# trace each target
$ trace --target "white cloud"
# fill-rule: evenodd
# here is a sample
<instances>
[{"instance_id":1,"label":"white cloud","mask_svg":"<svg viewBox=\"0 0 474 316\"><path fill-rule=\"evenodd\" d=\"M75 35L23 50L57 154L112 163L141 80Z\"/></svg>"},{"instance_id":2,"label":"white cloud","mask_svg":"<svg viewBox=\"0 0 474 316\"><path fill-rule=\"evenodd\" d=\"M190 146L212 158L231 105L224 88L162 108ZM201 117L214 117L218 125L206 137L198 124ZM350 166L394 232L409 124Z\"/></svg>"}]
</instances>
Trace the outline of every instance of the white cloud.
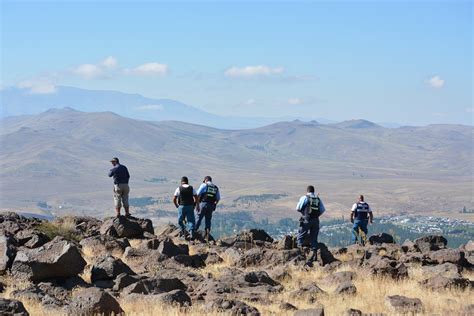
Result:
<instances>
[{"instance_id":1,"label":"white cloud","mask_svg":"<svg viewBox=\"0 0 474 316\"><path fill-rule=\"evenodd\" d=\"M474 113L474 108L472 107L468 108L467 108L464 110L468 113Z\"/></svg>"},{"instance_id":2,"label":"white cloud","mask_svg":"<svg viewBox=\"0 0 474 316\"><path fill-rule=\"evenodd\" d=\"M168 67L166 64L162 64L155 62L149 62L151 63L146 63L138 66L130 70L126 70L126 73L130 73L138 75L166 75L168 71Z\"/></svg>"},{"instance_id":3,"label":"white cloud","mask_svg":"<svg viewBox=\"0 0 474 316\"><path fill-rule=\"evenodd\" d=\"M432 87L438 89L442 88L444 86L445 82L446 81L439 76L437 75L432 77L428 80L428 84Z\"/></svg>"},{"instance_id":4,"label":"white cloud","mask_svg":"<svg viewBox=\"0 0 474 316\"><path fill-rule=\"evenodd\" d=\"M246 77L267 76L279 74L284 73L284 67L271 67L264 65L258 65L256 66L252 66L238 67L234 66L229 68L224 72L227 77Z\"/></svg>"},{"instance_id":5,"label":"white cloud","mask_svg":"<svg viewBox=\"0 0 474 316\"><path fill-rule=\"evenodd\" d=\"M109 69L117 67L118 63L118 61L115 57L111 56L106 57L101 63L102 66Z\"/></svg>"},{"instance_id":6,"label":"white cloud","mask_svg":"<svg viewBox=\"0 0 474 316\"><path fill-rule=\"evenodd\" d=\"M287 103L290 105L299 105L304 103L302 99L298 98L291 98L287 100Z\"/></svg>"},{"instance_id":7,"label":"white cloud","mask_svg":"<svg viewBox=\"0 0 474 316\"><path fill-rule=\"evenodd\" d=\"M137 107L135 108L138 110L144 111L155 110L164 110L164 109L163 105L157 104L151 104L149 105L145 105Z\"/></svg>"},{"instance_id":8,"label":"white cloud","mask_svg":"<svg viewBox=\"0 0 474 316\"><path fill-rule=\"evenodd\" d=\"M73 69L73 73L85 79L93 79L97 78L105 76L104 75L104 71L100 66L93 64L82 64Z\"/></svg>"},{"instance_id":9,"label":"white cloud","mask_svg":"<svg viewBox=\"0 0 474 316\"><path fill-rule=\"evenodd\" d=\"M45 78L40 78L36 79L31 79L22 81L17 84L18 87L22 89L29 89L29 93L34 94L51 94L56 92L56 87L54 83L53 83L49 80Z\"/></svg>"},{"instance_id":10,"label":"white cloud","mask_svg":"<svg viewBox=\"0 0 474 316\"><path fill-rule=\"evenodd\" d=\"M256 104L256 100L252 98L247 100L242 104L249 106L254 105Z\"/></svg>"}]
</instances>

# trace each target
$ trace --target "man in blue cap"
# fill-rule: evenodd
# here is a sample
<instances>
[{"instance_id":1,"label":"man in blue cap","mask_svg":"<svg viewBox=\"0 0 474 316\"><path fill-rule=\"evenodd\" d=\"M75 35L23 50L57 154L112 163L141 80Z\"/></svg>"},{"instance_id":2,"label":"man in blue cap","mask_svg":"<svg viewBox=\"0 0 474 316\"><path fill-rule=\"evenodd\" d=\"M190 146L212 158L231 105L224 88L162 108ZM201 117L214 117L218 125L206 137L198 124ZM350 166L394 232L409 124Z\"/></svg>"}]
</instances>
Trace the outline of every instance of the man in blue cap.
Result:
<instances>
[{"instance_id":1,"label":"man in blue cap","mask_svg":"<svg viewBox=\"0 0 474 316\"><path fill-rule=\"evenodd\" d=\"M212 215L216 208L216 207L220 200L220 193L219 189L212 181L211 176L206 176L203 181L197 192L198 197L200 205L200 210L197 214L198 218L196 225L196 230L198 230L201 224L203 217L205 220L205 238L208 239L210 234L211 224Z\"/></svg>"},{"instance_id":2,"label":"man in blue cap","mask_svg":"<svg viewBox=\"0 0 474 316\"><path fill-rule=\"evenodd\" d=\"M109 161L112 163L113 167L109 172L108 176L113 177L114 183L114 201L116 213L116 217L120 217L122 204L125 210L125 216L130 216L129 207L129 201L128 201L130 189L129 184L130 175L126 166L119 163L119 160L116 156Z\"/></svg>"}]
</instances>

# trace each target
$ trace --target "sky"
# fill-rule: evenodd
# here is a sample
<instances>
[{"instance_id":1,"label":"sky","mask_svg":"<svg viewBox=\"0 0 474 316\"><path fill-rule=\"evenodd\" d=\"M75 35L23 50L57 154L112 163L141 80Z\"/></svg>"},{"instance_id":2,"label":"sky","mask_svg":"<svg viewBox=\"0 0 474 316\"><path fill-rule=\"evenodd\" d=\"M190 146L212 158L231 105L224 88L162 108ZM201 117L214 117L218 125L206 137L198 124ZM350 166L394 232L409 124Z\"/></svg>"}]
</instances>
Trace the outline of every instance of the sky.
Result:
<instances>
[{"instance_id":1,"label":"sky","mask_svg":"<svg viewBox=\"0 0 474 316\"><path fill-rule=\"evenodd\" d=\"M404 124L456 123L473 125L472 1L327 2L305 1L204 2L112 1L54 2L1 0L1 87L17 86L36 94L54 93L58 84L91 89L104 89L135 93L154 98L171 98L215 114L260 117L297 116L310 119L318 117L339 120L362 118L378 122L396 122Z\"/></svg>"}]
</instances>

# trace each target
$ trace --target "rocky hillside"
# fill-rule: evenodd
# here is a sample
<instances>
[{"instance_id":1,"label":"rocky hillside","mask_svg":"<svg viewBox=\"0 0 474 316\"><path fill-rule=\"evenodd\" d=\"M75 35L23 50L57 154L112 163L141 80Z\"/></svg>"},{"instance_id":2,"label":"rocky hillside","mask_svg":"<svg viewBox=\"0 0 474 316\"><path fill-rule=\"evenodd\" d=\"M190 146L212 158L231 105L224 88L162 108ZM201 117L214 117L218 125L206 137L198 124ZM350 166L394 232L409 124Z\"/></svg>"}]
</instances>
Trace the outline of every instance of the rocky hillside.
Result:
<instances>
[{"instance_id":1,"label":"rocky hillside","mask_svg":"<svg viewBox=\"0 0 474 316\"><path fill-rule=\"evenodd\" d=\"M207 242L201 238L193 242L179 239L177 227L170 225L155 230L150 220L135 218L112 218L102 221L88 217L61 218L53 222L25 218L14 213L0 214L0 260L1 282L0 315L92 315L96 314L155 315L201 315L205 314L250 315L362 315L367 313L388 314L413 313L419 314L472 315L474 311L473 279L474 245L472 241L458 249L448 249L446 239L441 236L427 236L398 245L389 234L370 236L370 245L331 249L320 243L317 264L310 268L304 265L308 251L296 248L294 237L287 236L281 240L274 240L263 230L248 230L227 238Z\"/></svg>"}]
</instances>

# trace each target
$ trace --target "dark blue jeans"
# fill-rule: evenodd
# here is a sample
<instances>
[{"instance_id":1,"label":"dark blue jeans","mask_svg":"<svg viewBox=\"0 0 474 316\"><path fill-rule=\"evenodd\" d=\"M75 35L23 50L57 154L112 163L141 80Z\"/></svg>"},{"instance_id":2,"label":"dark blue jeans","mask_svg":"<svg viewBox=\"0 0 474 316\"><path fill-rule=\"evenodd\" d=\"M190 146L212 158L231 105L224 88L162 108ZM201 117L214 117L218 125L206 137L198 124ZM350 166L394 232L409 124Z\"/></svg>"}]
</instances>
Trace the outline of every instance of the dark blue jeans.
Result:
<instances>
[{"instance_id":1,"label":"dark blue jeans","mask_svg":"<svg viewBox=\"0 0 474 316\"><path fill-rule=\"evenodd\" d=\"M185 218L186 220L190 234L193 235L195 230L194 205L180 205L178 208L178 224L182 231L186 230L185 229L184 220Z\"/></svg>"},{"instance_id":2,"label":"dark blue jeans","mask_svg":"<svg viewBox=\"0 0 474 316\"><path fill-rule=\"evenodd\" d=\"M368 230L367 228L368 224L368 220L356 220L358 219L354 220L352 234L352 241L353 243L357 243L359 235L359 228L367 237ZM362 239L362 235L361 237L361 243L364 244L365 240Z\"/></svg>"},{"instance_id":3,"label":"dark blue jeans","mask_svg":"<svg viewBox=\"0 0 474 316\"><path fill-rule=\"evenodd\" d=\"M201 203L200 204L200 212L196 214L198 218L197 221L196 226L196 230L198 230L201 224L203 217L205 220L205 227L206 231L211 229L211 225L212 215L216 208L216 204L203 202Z\"/></svg>"},{"instance_id":4,"label":"dark blue jeans","mask_svg":"<svg viewBox=\"0 0 474 316\"><path fill-rule=\"evenodd\" d=\"M303 244L305 237L309 234L311 250L316 251L318 247L319 222L319 218L312 218L310 219L304 219L306 220L300 222L300 226L297 237L297 243L300 248Z\"/></svg>"}]
</instances>

